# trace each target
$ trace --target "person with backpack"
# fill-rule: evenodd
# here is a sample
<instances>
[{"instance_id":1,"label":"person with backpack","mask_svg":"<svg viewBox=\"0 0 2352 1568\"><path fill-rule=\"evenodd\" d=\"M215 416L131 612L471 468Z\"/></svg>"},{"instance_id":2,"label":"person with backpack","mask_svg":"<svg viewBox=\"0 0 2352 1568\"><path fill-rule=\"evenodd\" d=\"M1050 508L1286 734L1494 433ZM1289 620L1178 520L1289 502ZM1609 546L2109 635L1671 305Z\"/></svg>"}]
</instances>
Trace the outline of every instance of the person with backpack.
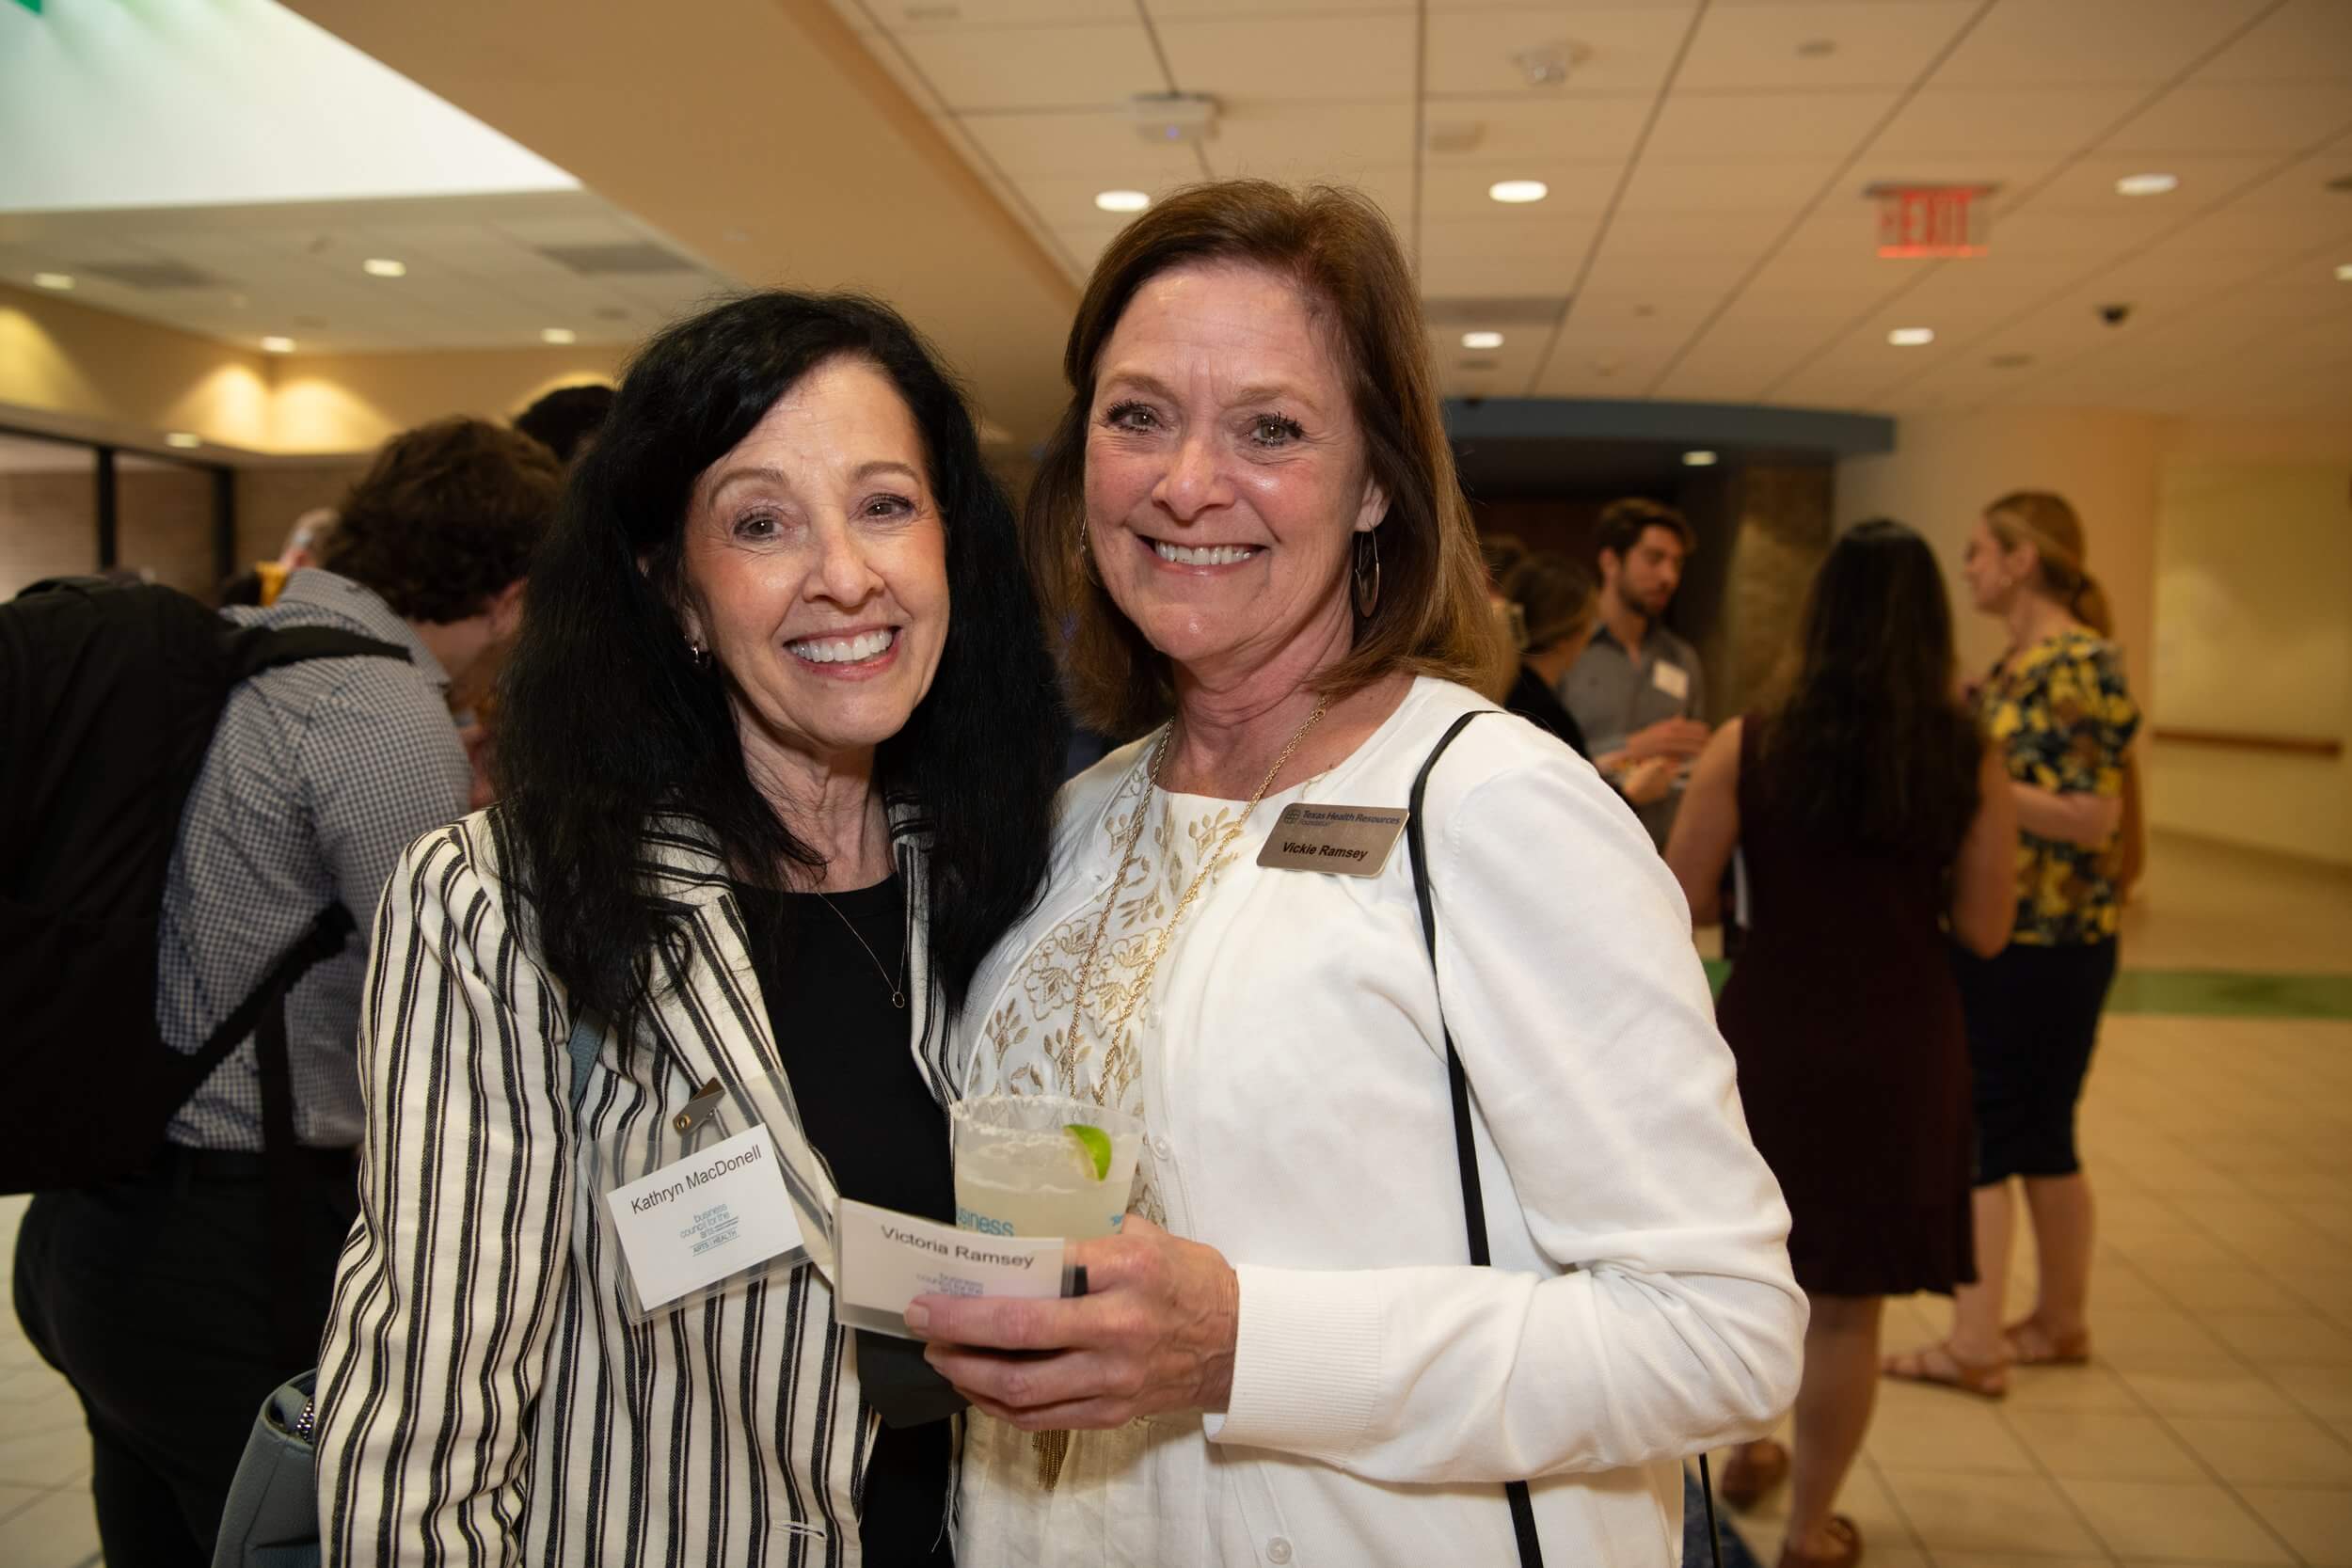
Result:
<instances>
[{"instance_id":1,"label":"person with backpack","mask_svg":"<svg viewBox=\"0 0 2352 1568\"><path fill-rule=\"evenodd\" d=\"M562 488L558 464L528 436L476 420L447 420L392 438L351 493L320 566L294 571L271 607L211 613L166 589L43 584L0 610L0 709L9 743L8 845L0 862L0 918L10 942L11 1074L54 1086L0 1112L6 1187L37 1192L18 1235L14 1302L29 1340L77 1389L93 1440L92 1486L104 1558L116 1568L207 1563L246 1430L264 1395L316 1358L337 1259L357 1209L354 1153L363 1124L354 1044L369 946L353 924L371 919L402 849L467 811L469 773L443 693L519 619L523 578ZM142 834L137 813L183 797L185 804ZM14 751L20 721L49 752ZM79 863L59 864L56 845L79 845ZM113 907L87 907L93 886Z\"/></svg>"}]
</instances>

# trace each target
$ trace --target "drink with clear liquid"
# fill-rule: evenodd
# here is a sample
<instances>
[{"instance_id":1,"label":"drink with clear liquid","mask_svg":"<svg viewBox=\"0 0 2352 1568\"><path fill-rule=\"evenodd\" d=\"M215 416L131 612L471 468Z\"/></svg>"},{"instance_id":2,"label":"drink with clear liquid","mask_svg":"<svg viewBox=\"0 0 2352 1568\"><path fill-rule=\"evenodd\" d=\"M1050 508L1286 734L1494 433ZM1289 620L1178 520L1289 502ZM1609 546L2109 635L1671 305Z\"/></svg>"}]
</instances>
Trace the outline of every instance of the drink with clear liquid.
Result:
<instances>
[{"instance_id":1,"label":"drink with clear liquid","mask_svg":"<svg viewBox=\"0 0 2352 1568\"><path fill-rule=\"evenodd\" d=\"M1088 1239L1115 1233L1125 1211L1144 1131L1140 1119L1111 1109L1053 1097L995 1096L959 1102L951 1111L958 1227L985 1233Z\"/></svg>"}]
</instances>

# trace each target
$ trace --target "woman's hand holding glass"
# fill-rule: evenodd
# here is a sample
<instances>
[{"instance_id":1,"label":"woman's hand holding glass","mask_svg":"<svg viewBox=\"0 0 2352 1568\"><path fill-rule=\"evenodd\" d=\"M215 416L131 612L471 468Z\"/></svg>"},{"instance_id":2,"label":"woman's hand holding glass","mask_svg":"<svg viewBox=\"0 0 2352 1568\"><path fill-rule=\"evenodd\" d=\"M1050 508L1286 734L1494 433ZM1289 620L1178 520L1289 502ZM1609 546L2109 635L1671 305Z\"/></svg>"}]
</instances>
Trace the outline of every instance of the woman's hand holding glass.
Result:
<instances>
[{"instance_id":1,"label":"woman's hand holding glass","mask_svg":"<svg viewBox=\"0 0 2352 1568\"><path fill-rule=\"evenodd\" d=\"M981 1411L1025 1431L1116 1429L1137 1418L1175 1411L1223 1412L1229 1402L1238 1323L1238 1276L1217 1249L1171 1235L1138 1214L1129 1213L1116 1236L1070 1243L1064 1263L1087 1270L1088 1295L1053 1300L925 1296L909 1305L908 1328L928 1341L927 1359Z\"/></svg>"}]
</instances>

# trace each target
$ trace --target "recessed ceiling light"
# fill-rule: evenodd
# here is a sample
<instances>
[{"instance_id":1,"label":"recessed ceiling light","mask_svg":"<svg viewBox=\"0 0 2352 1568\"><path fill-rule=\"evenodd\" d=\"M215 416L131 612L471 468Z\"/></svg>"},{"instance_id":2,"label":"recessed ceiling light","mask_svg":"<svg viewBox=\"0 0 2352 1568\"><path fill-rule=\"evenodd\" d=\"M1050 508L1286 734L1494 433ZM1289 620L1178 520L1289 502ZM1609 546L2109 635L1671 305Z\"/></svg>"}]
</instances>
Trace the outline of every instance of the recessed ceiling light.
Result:
<instances>
[{"instance_id":1,"label":"recessed ceiling light","mask_svg":"<svg viewBox=\"0 0 2352 1568\"><path fill-rule=\"evenodd\" d=\"M1931 343L1935 337L1934 329L1927 327L1906 327L1890 330L1887 341L1894 346L1920 346Z\"/></svg>"},{"instance_id":2,"label":"recessed ceiling light","mask_svg":"<svg viewBox=\"0 0 2352 1568\"><path fill-rule=\"evenodd\" d=\"M1687 451L1682 457L1683 465L1691 467L1706 467L1717 465L1720 456L1716 451L1706 450Z\"/></svg>"},{"instance_id":3,"label":"recessed ceiling light","mask_svg":"<svg viewBox=\"0 0 2352 1568\"><path fill-rule=\"evenodd\" d=\"M404 277L407 269L404 263L396 260L381 258L371 258L363 261L363 271L372 276L389 278Z\"/></svg>"},{"instance_id":4,"label":"recessed ceiling light","mask_svg":"<svg viewBox=\"0 0 2352 1568\"><path fill-rule=\"evenodd\" d=\"M1462 348L1475 350L1491 350L1501 348L1504 342L1503 334L1494 331L1471 331L1464 334L1461 340Z\"/></svg>"},{"instance_id":5,"label":"recessed ceiling light","mask_svg":"<svg viewBox=\"0 0 2352 1568\"><path fill-rule=\"evenodd\" d=\"M2352 282L2352 263L2344 263L2335 266L2334 275L2338 281Z\"/></svg>"},{"instance_id":6,"label":"recessed ceiling light","mask_svg":"<svg viewBox=\"0 0 2352 1568\"><path fill-rule=\"evenodd\" d=\"M2166 194L2176 189L2180 182L2178 176L2162 172L2148 172L2125 176L2118 180L2115 187L2119 195L2134 197Z\"/></svg>"},{"instance_id":7,"label":"recessed ceiling light","mask_svg":"<svg viewBox=\"0 0 2352 1568\"><path fill-rule=\"evenodd\" d=\"M34 275L33 280L36 286L44 290L60 291L69 291L74 288L75 280L71 275L50 272L39 272Z\"/></svg>"},{"instance_id":8,"label":"recessed ceiling light","mask_svg":"<svg viewBox=\"0 0 2352 1568\"><path fill-rule=\"evenodd\" d=\"M1129 189L1113 189L1098 192L1094 198L1094 203L1098 209L1105 212L1123 214L1140 212L1150 205L1150 198L1146 192Z\"/></svg>"},{"instance_id":9,"label":"recessed ceiling light","mask_svg":"<svg viewBox=\"0 0 2352 1568\"><path fill-rule=\"evenodd\" d=\"M1508 204L1525 204L1543 200L1549 194L1549 187L1544 182L1533 180L1508 180L1491 184L1488 193L1493 201Z\"/></svg>"},{"instance_id":10,"label":"recessed ceiling light","mask_svg":"<svg viewBox=\"0 0 2352 1568\"><path fill-rule=\"evenodd\" d=\"M577 341L577 333L572 329L562 327L549 327L541 329L540 336L543 341L548 344L561 346L574 344Z\"/></svg>"},{"instance_id":11,"label":"recessed ceiling light","mask_svg":"<svg viewBox=\"0 0 2352 1568\"><path fill-rule=\"evenodd\" d=\"M294 352L296 346L295 341L288 337L272 335L263 337L261 341L261 346L264 352L282 355Z\"/></svg>"},{"instance_id":12,"label":"recessed ceiling light","mask_svg":"<svg viewBox=\"0 0 2352 1568\"><path fill-rule=\"evenodd\" d=\"M166 435L165 441L167 446L177 449L195 449L203 445L201 436L189 433L174 432Z\"/></svg>"}]
</instances>

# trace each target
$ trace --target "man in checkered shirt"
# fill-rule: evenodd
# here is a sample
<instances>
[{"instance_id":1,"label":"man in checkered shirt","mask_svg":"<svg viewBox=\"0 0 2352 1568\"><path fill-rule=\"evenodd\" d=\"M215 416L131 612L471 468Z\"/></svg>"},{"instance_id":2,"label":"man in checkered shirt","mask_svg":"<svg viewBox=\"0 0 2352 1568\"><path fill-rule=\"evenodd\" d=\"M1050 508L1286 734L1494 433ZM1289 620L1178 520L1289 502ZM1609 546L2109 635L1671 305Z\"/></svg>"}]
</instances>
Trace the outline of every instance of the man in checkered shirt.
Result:
<instances>
[{"instance_id":1,"label":"man in checkered shirt","mask_svg":"<svg viewBox=\"0 0 2352 1568\"><path fill-rule=\"evenodd\" d=\"M470 775L444 695L516 626L527 562L552 518L562 481L554 458L530 437L478 420L450 420L393 438L353 490L316 568L294 571L270 608L228 610L239 624L345 629L404 650L407 657L338 657L267 670L231 694L183 812L161 911L157 1020L166 1042L192 1054L329 905L341 902L361 933L294 987L285 1014L300 1178L298 1234L273 1234L271 1185L263 1180L261 1085L250 1037L211 1074L170 1124L167 1155L149 1177L38 1196L21 1224L16 1299L29 1338L76 1386L93 1439L92 1484L105 1560L119 1566L210 1563L223 1503L254 1414L269 1390L310 1363L325 1323L335 1261L356 1211L352 1152L363 1127L354 1052L371 925L387 878L410 841L466 814ZM292 1315L277 1282L300 1282Z\"/></svg>"}]
</instances>

